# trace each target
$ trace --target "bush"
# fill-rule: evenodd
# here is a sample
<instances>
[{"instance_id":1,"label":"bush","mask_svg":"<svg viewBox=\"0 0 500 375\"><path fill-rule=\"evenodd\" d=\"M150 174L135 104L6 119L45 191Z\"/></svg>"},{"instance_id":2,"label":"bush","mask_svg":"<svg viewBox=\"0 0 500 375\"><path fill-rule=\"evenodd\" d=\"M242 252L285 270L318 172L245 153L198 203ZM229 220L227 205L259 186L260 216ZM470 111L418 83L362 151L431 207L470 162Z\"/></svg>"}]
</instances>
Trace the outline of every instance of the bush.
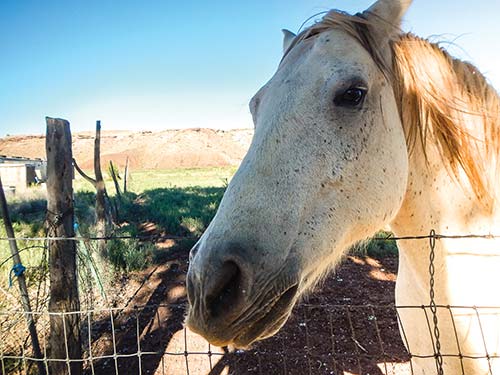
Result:
<instances>
[{"instance_id":1,"label":"bush","mask_svg":"<svg viewBox=\"0 0 500 375\"><path fill-rule=\"evenodd\" d=\"M127 272L140 270L145 268L150 264L154 248L154 245L149 243L142 243L138 240L128 240L117 239L108 241L108 252L109 260L113 267L118 271L123 271Z\"/></svg>"},{"instance_id":2,"label":"bush","mask_svg":"<svg viewBox=\"0 0 500 375\"><path fill-rule=\"evenodd\" d=\"M397 246L396 241L390 239L386 239L392 234L384 231L380 231L370 240L356 245L348 252L354 255L363 256L368 256L376 258L381 257L394 256L398 256L398 250Z\"/></svg>"},{"instance_id":3,"label":"bush","mask_svg":"<svg viewBox=\"0 0 500 375\"><path fill-rule=\"evenodd\" d=\"M196 236L201 236L206 226L205 225L202 221L201 218L191 217L185 217L181 218L180 226L186 229L191 235Z\"/></svg>"}]
</instances>

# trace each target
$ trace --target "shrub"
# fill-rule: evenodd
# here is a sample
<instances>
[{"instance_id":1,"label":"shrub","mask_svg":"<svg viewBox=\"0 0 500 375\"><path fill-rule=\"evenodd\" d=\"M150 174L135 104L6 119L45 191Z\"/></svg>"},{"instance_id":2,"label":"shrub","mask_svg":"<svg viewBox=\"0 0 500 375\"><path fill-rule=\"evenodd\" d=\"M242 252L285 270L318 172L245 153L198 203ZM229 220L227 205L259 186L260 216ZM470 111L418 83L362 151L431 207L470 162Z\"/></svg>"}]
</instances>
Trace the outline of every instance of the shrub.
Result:
<instances>
[{"instance_id":1,"label":"shrub","mask_svg":"<svg viewBox=\"0 0 500 375\"><path fill-rule=\"evenodd\" d=\"M182 217L181 220L180 226L186 229L191 235L196 236L201 236L205 228L205 224L203 222L201 218L191 217Z\"/></svg>"},{"instance_id":2,"label":"shrub","mask_svg":"<svg viewBox=\"0 0 500 375\"><path fill-rule=\"evenodd\" d=\"M108 242L108 251L109 261L116 270L128 272L140 270L146 268L151 262L154 245L149 243L142 243L138 240L129 240L115 239Z\"/></svg>"},{"instance_id":3,"label":"shrub","mask_svg":"<svg viewBox=\"0 0 500 375\"><path fill-rule=\"evenodd\" d=\"M373 239L356 245L349 252L354 255L364 256L368 256L376 258L379 257L394 256L398 256L398 250L397 245L395 241L390 239L385 239L390 236L390 232L380 231L375 235Z\"/></svg>"}]
</instances>

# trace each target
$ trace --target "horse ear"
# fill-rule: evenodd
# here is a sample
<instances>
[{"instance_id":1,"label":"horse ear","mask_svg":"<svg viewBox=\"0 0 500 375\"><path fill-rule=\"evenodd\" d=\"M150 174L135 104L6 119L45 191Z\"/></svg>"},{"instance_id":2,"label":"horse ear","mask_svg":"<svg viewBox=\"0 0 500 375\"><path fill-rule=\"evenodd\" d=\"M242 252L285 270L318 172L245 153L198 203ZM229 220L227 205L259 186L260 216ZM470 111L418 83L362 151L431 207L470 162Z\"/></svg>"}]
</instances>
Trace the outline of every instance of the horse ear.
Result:
<instances>
[{"instance_id":1,"label":"horse ear","mask_svg":"<svg viewBox=\"0 0 500 375\"><path fill-rule=\"evenodd\" d=\"M413 0L378 0L371 6L367 10L363 12L363 16L378 25L377 26L376 31L379 36L383 38L390 38L400 33L400 26L404 15L411 4Z\"/></svg>"},{"instance_id":2,"label":"horse ear","mask_svg":"<svg viewBox=\"0 0 500 375\"><path fill-rule=\"evenodd\" d=\"M294 33L286 29L282 29L283 35L283 53L285 53L288 49L292 42L296 36Z\"/></svg>"}]
</instances>

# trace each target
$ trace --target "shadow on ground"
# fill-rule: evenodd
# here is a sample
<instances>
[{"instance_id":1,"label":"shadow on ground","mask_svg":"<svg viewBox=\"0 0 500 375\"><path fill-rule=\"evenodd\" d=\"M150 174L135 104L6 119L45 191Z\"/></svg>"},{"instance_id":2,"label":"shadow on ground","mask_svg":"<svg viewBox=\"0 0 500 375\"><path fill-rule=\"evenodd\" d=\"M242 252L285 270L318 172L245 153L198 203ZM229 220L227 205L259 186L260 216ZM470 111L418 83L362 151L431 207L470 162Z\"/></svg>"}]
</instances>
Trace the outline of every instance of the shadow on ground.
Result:
<instances>
[{"instance_id":1,"label":"shadow on ground","mask_svg":"<svg viewBox=\"0 0 500 375\"><path fill-rule=\"evenodd\" d=\"M246 351L227 352L221 356L212 356L211 369L204 371L202 375L242 374L343 374L345 370L349 373L379 375L392 372L389 367L394 363L406 363L409 358L400 338L395 311L390 305L394 303L394 283L397 266L397 258L391 257L376 259L365 257L348 257L335 274L328 278L320 288L294 309L293 316L275 337L263 341ZM164 353L174 335L182 329L185 297L181 294L171 292L182 287L187 264L185 251L172 256L165 269L157 274L159 282L146 301L146 308L138 315L131 309L127 310L120 319L122 327L116 337L116 353L129 354L138 352L138 342L142 352L153 351L159 353ZM144 355L141 364L142 373L179 375L186 374L200 374L189 361L197 355L188 354L186 366L181 350L178 357L171 354ZM135 357L118 360L116 366L120 374L139 374L139 360ZM94 373L99 374L115 373L115 362L111 359L94 362ZM109 332L109 317L92 327L96 342ZM103 353L112 354L109 346ZM171 366L173 360L182 365ZM139 340L137 334L137 320L139 324ZM371 307L367 304L384 307ZM203 356L208 360L208 353Z\"/></svg>"}]
</instances>

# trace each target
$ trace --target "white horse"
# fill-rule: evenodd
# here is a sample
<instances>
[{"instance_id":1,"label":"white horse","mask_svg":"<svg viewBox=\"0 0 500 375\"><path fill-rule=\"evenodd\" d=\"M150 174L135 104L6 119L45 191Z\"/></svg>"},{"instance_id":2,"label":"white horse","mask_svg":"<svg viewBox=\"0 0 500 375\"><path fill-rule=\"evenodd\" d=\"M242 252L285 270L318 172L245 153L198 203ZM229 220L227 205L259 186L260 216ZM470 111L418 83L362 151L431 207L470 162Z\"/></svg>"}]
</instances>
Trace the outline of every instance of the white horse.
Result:
<instances>
[{"instance_id":1,"label":"white horse","mask_svg":"<svg viewBox=\"0 0 500 375\"><path fill-rule=\"evenodd\" d=\"M275 75L255 95L250 104L255 126L255 134L248 153L228 187L215 218L192 251L187 283L190 306L187 324L214 344L244 347L276 333L288 318L295 302L323 276L336 265L350 246L373 235L380 228L388 225L397 236L427 235L433 229L440 234L499 233L499 196L500 102L497 94L472 65L454 59L434 44L409 34L401 34L399 24L411 0L380 0L364 12L354 16L332 10L320 21L298 35L285 31L284 56ZM437 239L435 250L434 302L439 305L468 306L472 308L437 308L440 350L436 359L433 316L429 308L399 308L400 322L415 374L433 374L440 371L439 358L445 374L500 374L500 309L475 309L471 306L500 306L500 246L494 239ZM430 305L429 242L424 240L399 240L400 260L396 291L396 305L417 306Z\"/></svg>"}]
</instances>

